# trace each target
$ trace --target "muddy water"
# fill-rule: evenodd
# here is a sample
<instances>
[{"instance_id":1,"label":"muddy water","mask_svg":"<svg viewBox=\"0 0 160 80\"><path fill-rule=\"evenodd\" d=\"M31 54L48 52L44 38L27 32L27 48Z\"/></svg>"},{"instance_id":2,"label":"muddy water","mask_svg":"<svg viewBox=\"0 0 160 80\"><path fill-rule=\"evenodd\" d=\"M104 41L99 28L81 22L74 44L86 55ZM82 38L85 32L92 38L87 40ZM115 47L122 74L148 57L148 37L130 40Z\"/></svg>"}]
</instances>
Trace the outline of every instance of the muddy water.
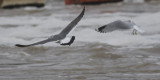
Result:
<instances>
[{"instance_id":1,"label":"muddy water","mask_svg":"<svg viewBox=\"0 0 160 80\"><path fill-rule=\"evenodd\" d=\"M124 7L129 5L127 4L121 7L117 7L122 3L114 4L115 5L108 4L104 4L92 6L88 5L86 7L86 15L73 34L76 35L76 39L72 46L61 46L55 43L51 43L25 48L18 48L13 45L17 43L26 44L44 39L48 36L56 33L75 17L82 10L82 6L78 5L65 6L63 2L58 0L54 1L50 1L51 3L48 2L46 7L41 9L33 8L26 8L7 10L0 10L0 38L0 80L159 80L160 78L160 36L159 37L160 30L158 26L160 22L156 18L160 13L157 13L158 9L153 7L156 5L151 5L145 4L142 6L152 6L153 10L149 10L145 8L137 11L135 8L133 11L134 5L132 8ZM142 28L146 30L146 34L139 34L136 36L131 35L130 31L126 32L122 32L120 31L107 34L103 34L97 33L94 29L98 26L103 25L117 19L132 19L141 25ZM102 8L102 7L113 6L109 8ZM152 16L153 20L149 18ZM154 21L154 22L150 23L148 22ZM148 17L148 19L145 18Z\"/></svg>"}]
</instances>

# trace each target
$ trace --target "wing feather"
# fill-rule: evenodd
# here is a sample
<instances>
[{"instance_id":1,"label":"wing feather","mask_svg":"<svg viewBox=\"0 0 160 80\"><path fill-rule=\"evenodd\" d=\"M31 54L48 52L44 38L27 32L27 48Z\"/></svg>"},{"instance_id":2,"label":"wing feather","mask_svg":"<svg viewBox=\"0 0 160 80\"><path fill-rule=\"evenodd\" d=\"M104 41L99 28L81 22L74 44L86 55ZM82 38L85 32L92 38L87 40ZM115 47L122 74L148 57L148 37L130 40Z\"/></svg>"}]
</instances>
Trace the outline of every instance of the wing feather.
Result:
<instances>
[{"instance_id":1,"label":"wing feather","mask_svg":"<svg viewBox=\"0 0 160 80\"><path fill-rule=\"evenodd\" d=\"M102 26L95 30L102 33L104 33L111 32L117 29L119 29L119 27L122 22L119 20L112 22L106 25Z\"/></svg>"},{"instance_id":2,"label":"wing feather","mask_svg":"<svg viewBox=\"0 0 160 80\"><path fill-rule=\"evenodd\" d=\"M47 38L49 39L44 40L34 43L26 45L18 44L17 44L14 46L21 47L27 47L36 45L43 44L48 43L46 42L56 41L56 39L51 38L53 39Z\"/></svg>"},{"instance_id":3,"label":"wing feather","mask_svg":"<svg viewBox=\"0 0 160 80\"><path fill-rule=\"evenodd\" d=\"M60 35L62 35L66 36L77 24L82 18L84 14L85 10L85 6L82 11L77 18L76 18L65 28L60 32Z\"/></svg>"}]
</instances>

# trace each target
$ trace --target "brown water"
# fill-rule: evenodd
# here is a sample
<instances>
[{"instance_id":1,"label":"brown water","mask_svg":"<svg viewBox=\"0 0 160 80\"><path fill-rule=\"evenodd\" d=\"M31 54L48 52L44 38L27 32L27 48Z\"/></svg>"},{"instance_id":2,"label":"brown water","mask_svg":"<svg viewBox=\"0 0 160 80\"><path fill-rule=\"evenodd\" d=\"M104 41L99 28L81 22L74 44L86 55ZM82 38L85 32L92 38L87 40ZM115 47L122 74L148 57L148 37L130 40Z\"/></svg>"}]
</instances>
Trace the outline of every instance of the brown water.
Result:
<instances>
[{"instance_id":1,"label":"brown water","mask_svg":"<svg viewBox=\"0 0 160 80\"><path fill-rule=\"evenodd\" d=\"M1 34L0 54L0 80L160 80L160 47L159 43L148 44L144 46L137 46L127 47L129 46L123 44L117 45L112 45L108 43L103 43L106 41L99 42L94 40L89 42L88 40L93 40L88 37L95 38L88 34L87 38L81 35L79 36L85 40L79 40L78 35L73 46L61 46L53 44L48 46L44 45L36 46L25 48L20 48L13 46L15 45L10 42L14 41L13 43L23 42L28 43L22 40L20 39L28 40L29 44L33 38L37 38L36 30L34 35L32 32L25 33L27 29L35 30L38 29L39 31L39 25L41 22L36 23L36 21L32 23L34 20L34 18L17 18L23 21L27 21L29 23L23 22L17 25L16 20L13 24L1 24L1 33L5 39L3 39ZM50 15L56 15L56 18L66 20L74 18L75 16L68 15L64 13L71 13L74 15L76 15L82 7L78 5L64 6L64 3L60 1L51 1L52 3L47 3L49 6L43 9L31 9L25 8L9 10L0 10L0 17L8 22L8 18L11 19L11 23L15 17L20 16L25 16L38 17L43 17L38 19L46 20ZM134 10L130 11L130 7L127 3L123 8L112 5L114 9L101 9L105 6L109 6L112 4L104 4L92 6L88 5L86 10L88 17L84 17L86 21L87 18L91 19L94 18L101 19L102 17L106 17L108 18L113 17L117 14L111 15L105 15L102 13L114 12L120 9L120 12L128 12L124 14L120 14L120 16L124 16L135 17L144 14L152 13L159 9L153 7L156 6L150 4L151 8L154 8L154 10L142 9L134 11ZM98 25L81 25L81 22L80 27L86 27L89 31L90 27L94 28ZM158 31L155 33L150 33L141 36L145 36L154 35L150 38L155 39L154 34L159 34ZM43 33L47 33L51 32L49 27L49 29L41 28L45 31L40 33ZM114 38L118 36L117 34L112 33ZM52 30L61 30L57 27ZM19 32L18 29L22 27L23 28L19 30L25 30ZM84 33L83 28L78 28ZM16 31L15 28L17 29L17 35L14 35ZM97 14L103 14L103 16L98 16ZM20 35L23 31L25 34ZM30 26L26 29L25 26ZM79 32L75 35L77 35L81 32L76 31ZM38 38L41 36L45 35L39 35ZM11 31L9 32L3 32L5 31ZM111 38L110 36L105 38ZM36 41L39 39L37 39L32 41ZM134 43L131 40L132 45ZM157 24L151 24L154 25L159 25ZM119 3L115 5L120 5ZM122 39L119 37L120 41ZM144 6L147 6L145 3ZM102 35L100 34L95 34L98 35ZM99 39L101 36L98 36ZM104 36L105 36L105 34L102 34ZM94 7L94 9L91 8Z\"/></svg>"}]
</instances>

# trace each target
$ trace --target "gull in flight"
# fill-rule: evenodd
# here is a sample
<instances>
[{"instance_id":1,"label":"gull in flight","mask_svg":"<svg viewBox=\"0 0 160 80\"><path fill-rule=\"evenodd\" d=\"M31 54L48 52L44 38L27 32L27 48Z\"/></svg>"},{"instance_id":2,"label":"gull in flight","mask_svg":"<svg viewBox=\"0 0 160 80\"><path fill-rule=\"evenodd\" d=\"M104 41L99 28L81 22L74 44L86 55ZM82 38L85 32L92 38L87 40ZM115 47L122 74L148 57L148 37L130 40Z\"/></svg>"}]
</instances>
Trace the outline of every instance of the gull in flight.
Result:
<instances>
[{"instance_id":1,"label":"gull in flight","mask_svg":"<svg viewBox=\"0 0 160 80\"><path fill-rule=\"evenodd\" d=\"M69 39L71 40L67 43L61 43L65 41L64 40L69 33L75 28L77 27L75 27L77 24L82 18L85 12L85 6L82 11L79 15L79 16L74 19L71 23L66 26L68 27L66 27L58 34L51 36L47 39L34 43L26 45L17 44L14 46L21 47L27 47L41 44L45 44L45 43L54 41L60 44L61 45L70 45L74 42L75 38L75 36L71 36L73 37Z\"/></svg>"},{"instance_id":2,"label":"gull in flight","mask_svg":"<svg viewBox=\"0 0 160 80\"><path fill-rule=\"evenodd\" d=\"M95 30L101 33L105 33L114 31L115 30L126 30L130 29L133 30L132 34L135 35L137 35L137 31L141 33L144 33L144 31L137 26L134 22L130 20L126 21L116 20L118 21L115 21L101 27L100 27L97 29Z\"/></svg>"}]
</instances>

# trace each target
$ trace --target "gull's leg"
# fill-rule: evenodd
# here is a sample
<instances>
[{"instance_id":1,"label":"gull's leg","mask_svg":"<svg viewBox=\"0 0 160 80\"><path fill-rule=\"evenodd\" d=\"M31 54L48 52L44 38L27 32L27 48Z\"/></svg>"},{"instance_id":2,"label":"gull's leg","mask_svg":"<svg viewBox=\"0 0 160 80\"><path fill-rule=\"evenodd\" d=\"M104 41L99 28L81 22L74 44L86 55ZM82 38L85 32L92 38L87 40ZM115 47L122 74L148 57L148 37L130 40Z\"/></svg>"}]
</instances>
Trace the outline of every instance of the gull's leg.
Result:
<instances>
[{"instance_id":1,"label":"gull's leg","mask_svg":"<svg viewBox=\"0 0 160 80\"><path fill-rule=\"evenodd\" d=\"M133 28L132 35L134 35L134 30Z\"/></svg>"},{"instance_id":2,"label":"gull's leg","mask_svg":"<svg viewBox=\"0 0 160 80\"><path fill-rule=\"evenodd\" d=\"M137 35L137 30L135 28L135 35Z\"/></svg>"},{"instance_id":3,"label":"gull's leg","mask_svg":"<svg viewBox=\"0 0 160 80\"><path fill-rule=\"evenodd\" d=\"M133 35L137 35L137 30L135 29L133 29L132 33Z\"/></svg>"}]
</instances>

